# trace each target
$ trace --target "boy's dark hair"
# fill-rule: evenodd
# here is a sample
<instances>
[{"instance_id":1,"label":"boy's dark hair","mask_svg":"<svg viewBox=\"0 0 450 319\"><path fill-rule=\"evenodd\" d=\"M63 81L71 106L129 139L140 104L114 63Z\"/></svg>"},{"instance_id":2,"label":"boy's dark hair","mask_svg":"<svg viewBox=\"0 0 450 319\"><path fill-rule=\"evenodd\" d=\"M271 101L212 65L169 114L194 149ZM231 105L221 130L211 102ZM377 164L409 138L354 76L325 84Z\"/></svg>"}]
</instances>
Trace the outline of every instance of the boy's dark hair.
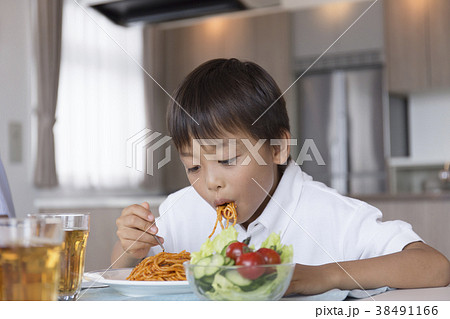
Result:
<instances>
[{"instance_id":1,"label":"boy's dark hair","mask_svg":"<svg viewBox=\"0 0 450 319\"><path fill-rule=\"evenodd\" d=\"M220 138L225 133L244 133L256 139L275 139L283 137L283 132L290 132L289 121L284 99L280 90L273 78L260 66L252 62L243 62L234 59L216 59L205 62L190 73L185 79L175 93L174 101L170 101L167 116L168 130L178 150L191 146L193 138L197 139Z\"/></svg>"}]
</instances>

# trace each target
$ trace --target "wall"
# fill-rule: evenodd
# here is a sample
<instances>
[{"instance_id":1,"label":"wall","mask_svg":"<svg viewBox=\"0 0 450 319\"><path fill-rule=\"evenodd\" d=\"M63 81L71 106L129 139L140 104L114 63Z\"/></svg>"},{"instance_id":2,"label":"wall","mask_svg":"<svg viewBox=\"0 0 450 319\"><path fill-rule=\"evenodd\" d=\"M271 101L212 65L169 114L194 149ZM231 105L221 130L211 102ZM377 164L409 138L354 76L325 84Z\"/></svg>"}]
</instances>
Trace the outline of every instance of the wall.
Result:
<instances>
[{"instance_id":1,"label":"wall","mask_svg":"<svg viewBox=\"0 0 450 319\"><path fill-rule=\"evenodd\" d=\"M428 162L432 163L450 161L450 92L448 91L423 93L410 95L409 100L409 127L411 159L423 162Z\"/></svg>"},{"instance_id":2,"label":"wall","mask_svg":"<svg viewBox=\"0 0 450 319\"><path fill-rule=\"evenodd\" d=\"M33 212L34 191L32 186L31 117L31 71L31 50L30 17L31 4L30 0L1 0L0 5L0 154L8 176L17 217ZM11 163L10 158L8 126L12 122L20 123L22 128L22 161L15 163Z\"/></svg>"}]
</instances>

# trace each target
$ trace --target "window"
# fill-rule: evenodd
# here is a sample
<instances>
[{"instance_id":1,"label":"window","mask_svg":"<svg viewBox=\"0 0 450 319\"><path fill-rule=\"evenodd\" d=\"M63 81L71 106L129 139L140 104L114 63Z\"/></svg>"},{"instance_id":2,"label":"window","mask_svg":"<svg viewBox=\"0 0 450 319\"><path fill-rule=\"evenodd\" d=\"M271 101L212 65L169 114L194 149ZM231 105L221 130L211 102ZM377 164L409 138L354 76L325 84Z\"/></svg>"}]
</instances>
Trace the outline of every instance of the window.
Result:
<instances>
[{"instance_id":1,"label":"window","mask_svg":"<svg viewBox=\"0 0 450 319\"><path fill-rule=\"evenodd\" d=\"M65 1L63 16L62 47L58 103L54 130L57 174L62 189L124 189L137 188L144 177L142 173L126 166L126 140L145 127L144 74L140 68L111 38L118 42L123 49L139 63L142 59L142 27L119 27L92 10L88 10L89 16L73 1Z\"/></svg>"}]
</instances>

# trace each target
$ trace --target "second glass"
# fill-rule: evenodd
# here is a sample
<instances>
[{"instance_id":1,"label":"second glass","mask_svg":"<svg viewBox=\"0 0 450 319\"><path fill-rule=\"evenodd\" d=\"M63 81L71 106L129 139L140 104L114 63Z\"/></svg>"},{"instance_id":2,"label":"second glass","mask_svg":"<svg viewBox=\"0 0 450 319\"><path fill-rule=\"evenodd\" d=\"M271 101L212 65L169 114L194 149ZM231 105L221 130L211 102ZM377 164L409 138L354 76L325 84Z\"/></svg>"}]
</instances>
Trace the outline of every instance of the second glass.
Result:
<instances>
[{"instance_id":1,"label":"second glass","mask_svg":"<svg viewBox=\"0 0 450 319\"><path fill-rule=\"evenodd\" d=\"M85 261L86 246L89 233L90 219L89 213L54 213L50 214L38 214L42 216L62 219L61 220L65 237L62 248L61 259L61 274L59 288L58 300L62 300L67 301L76 300L81 289L81 284L84 271Z\"/></svg>"}]
</instances>

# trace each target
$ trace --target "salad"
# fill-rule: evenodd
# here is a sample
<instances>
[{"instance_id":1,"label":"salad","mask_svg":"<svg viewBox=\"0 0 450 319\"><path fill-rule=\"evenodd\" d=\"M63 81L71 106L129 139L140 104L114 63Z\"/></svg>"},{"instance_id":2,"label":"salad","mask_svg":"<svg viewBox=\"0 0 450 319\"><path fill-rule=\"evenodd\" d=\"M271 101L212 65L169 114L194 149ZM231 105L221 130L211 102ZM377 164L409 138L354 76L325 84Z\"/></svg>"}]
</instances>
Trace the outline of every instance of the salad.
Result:
<instances>
[{"instance_id":1,"label":"salad","mask_svg":"<svg viewBox=\"0 0 450 319\"><path fill-rule=\"evenodd\" d=\"M279 234L271 233L258 250L246 243L237 241L238 233L234 227L226 228L212 240L208 239L202 245L200 251L191 253L190 265L186 267L198 293L210 300L270 300L276 296L280 298L289 285L294 266L292 262L293 254L293 246L281 244Z\"/></svg>"}]
</instances>

